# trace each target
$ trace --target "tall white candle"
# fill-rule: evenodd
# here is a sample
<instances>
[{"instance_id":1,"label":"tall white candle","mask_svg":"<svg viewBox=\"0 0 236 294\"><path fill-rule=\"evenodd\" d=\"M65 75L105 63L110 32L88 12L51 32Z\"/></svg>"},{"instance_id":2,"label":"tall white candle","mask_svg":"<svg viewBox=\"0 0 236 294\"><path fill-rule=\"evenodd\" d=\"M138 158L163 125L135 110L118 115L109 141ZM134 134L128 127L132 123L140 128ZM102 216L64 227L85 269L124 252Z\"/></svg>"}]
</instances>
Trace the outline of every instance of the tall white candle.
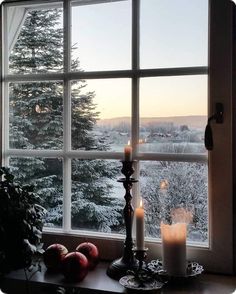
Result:
<instances>
[{"instance_id":1,"label":"tall white candle","mask_svg":"<svg viewBox=\"0 0 236 294\"><path fill-rule=\"evenodd\" d=\"M135 209L136 225L136 246L137 250L144 250L145 246L144 245L144 209L142 203L142 199L141 199L139 207Z\"/></svg>"},{"instance_id":2,"label":"tall white candle","mask_svg":"<svg viewBox=\"0 0 236 294\"><path fill-rule=\"evenodd\" d=\"M170 225L162 223L161 224L162 248L162 254L163 266L164 268L170 276L186 276L186 247L187 223L177 223Z\"/></svg>"}]
</instances>

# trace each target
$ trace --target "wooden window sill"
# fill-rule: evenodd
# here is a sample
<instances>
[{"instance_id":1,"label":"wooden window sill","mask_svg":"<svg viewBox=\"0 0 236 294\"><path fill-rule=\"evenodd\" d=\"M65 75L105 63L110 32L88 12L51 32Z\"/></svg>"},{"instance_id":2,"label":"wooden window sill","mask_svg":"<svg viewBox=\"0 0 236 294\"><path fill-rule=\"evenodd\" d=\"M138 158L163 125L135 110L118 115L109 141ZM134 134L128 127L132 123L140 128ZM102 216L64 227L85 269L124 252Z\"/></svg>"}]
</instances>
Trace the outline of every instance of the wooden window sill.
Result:
<instances>
[{"instance_id":1,"label":"wooden window sill","mask_svg":"<svg viewBox=\"0 0 236 294\"><path fill-rule=\"evenodd\" d=\"M100 263L95 270L90 272L82 282L76 283L69 283L64 280L63 275L48 273L44 265L42 267L42 271L35 274L30 280L29 284L31 291L28 293L47 293L38 289L45 289L59 286L67 288L71 288L75 287L81 290L81 293L102 293L106 294L113 293L127 293L125 289L116 281L110 278L106 274L106 270L108 266L108 262L100 262ZM232 294L236 289L236 276L230 276L207 274L202 274L202 275L182 283L173 285L169 284L162 288L161 293L197 293ZM9 274L3 279L1 287L3 291L10 294L14 293L27 293L26 290L25 275L23 270L17 270Z\"/></svg>"}]
</instances>

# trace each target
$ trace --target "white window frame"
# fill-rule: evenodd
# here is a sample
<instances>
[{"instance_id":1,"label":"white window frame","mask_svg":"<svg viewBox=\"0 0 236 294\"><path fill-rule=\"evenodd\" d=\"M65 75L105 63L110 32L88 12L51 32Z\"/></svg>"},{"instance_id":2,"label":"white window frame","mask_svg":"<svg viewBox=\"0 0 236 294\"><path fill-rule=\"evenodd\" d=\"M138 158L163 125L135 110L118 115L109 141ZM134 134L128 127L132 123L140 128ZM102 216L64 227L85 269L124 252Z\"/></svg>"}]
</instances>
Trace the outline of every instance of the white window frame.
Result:
<instances>
[{"instance_id":1,"label":"white window frame","mask_svg":"<svg viewBox=\"0 0 236 294\"><path fill-rule=\"evenodd\" d=\"M204 265L206 269L214 272L233 273L233 199L232 160L233 156L232 143L232 53L232 31L233 15L232 11L233 3L229 0L209 0L209 67L201 67L170 68L158 69L139 69L139 27L138 22L139 18L140 0L132 0L132 65L130 70L82 72L70 72L70 42L71 38L70 25L71 4L76 5L76 0L52 1L46 0L16 1L12 4L10 0L2 6L3 47L2 52L2 69L3 118L2 125L3 132L2 162L6 165L10 156L63 158L64 164L63 180L64 192L63 229L45 229L44 234L45 243L61 242L72 248L85 238L97 243L100 249L102 258L113 259L122 255L123 237L113 234L109 235L100 233L71 230L71 200L70 196L71 186L71 158L88 159L123 159L123 152L108 152L71 150L71 136L70 81L77 79L128 78L132 79L132 144L135 160L175 161L180 162L209 162L209 240L210 244L209 248L204 247L188 246L188 258L199 262ZM214 113L214 106L217 101L224 104L224 123L220 125L212 123L215 149L207 155L197 154L173 154L139 153L136 147L138 142L139 134L139 77L150 77L198 75L201 74L208 74L209 98L209 116ZM59 2L63 4L64 32L64 72L28 75L12 75L7 72L8 67L7 34L6 30L7 22L6 8L12 5L23 5L28 7L53 5L58 6ZM8 96L8 84L12 82L33 81L64 81L64 108L63 112L64 122L64 150L23 150L9 149L8 134ZM146 239L150 259L161 257L161 245L152 239ZM137 193L138 187L134 186L133 195ZM138 177L138 166L136 162L136 177ZM135 204L138 199L133 199Z\"/></svg>"}]
</instances>

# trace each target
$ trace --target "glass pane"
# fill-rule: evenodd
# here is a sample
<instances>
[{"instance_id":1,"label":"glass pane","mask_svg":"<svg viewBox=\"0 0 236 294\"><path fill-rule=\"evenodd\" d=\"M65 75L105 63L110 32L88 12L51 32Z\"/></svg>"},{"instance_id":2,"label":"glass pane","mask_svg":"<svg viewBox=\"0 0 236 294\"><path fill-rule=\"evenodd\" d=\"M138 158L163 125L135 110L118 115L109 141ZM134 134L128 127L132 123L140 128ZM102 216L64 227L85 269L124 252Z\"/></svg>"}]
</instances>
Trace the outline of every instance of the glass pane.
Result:
<instances>
[{"instance_id":1,"label":"glass pane","mask_svg":"<svg viewBox=\"0 0 236 294\"><path fill-rule=\"evenodd\" d=\"M72 149L89 150L100 150L123 151L124 146L130 138L131 134L130 135L131 128L130 124L131 120L131 81L128 79L101 79L97 80L77 81L72 83Z\"/></svg>"},{"instance_id":2,"label":"glass pane","mask_svg":"<svg viewBox=\"0 0 236 294\"><path fill-rule=\"evenodd\" d=\"M18 7L11 7L7 9L9 23L8 32L9 67L10 74L11 73L29 74L51 72L60 72L63 68L63 27L62 23L63 15L62 9L58 8L48 9L40 9L36 10L26 9L22 6Z\"/></svg>"},{"instance_id":3,"label":"glass pane","mask_svg":"<svg viewBox=\"0 0 236 294\"><path fill-rule=\"evenodd\" d=\"M139 148L141 152L181 153L202 153L206 152L204 145L204 132L207 121L207 76L203 75L201 76L160 77L148 78L144 78L140 80L140 143Z\"/></svg>"},{"instance_id":4,"label":"glass pane","mask_svg":"<svg viewBox=\"0 0 236 294\"><path fill-rule=\"evenodd\" d=\"M9 87L9 144L10 148L23 149L61 149L63 142L63 119L62 115L63 111L63 90L61 82L31 82L29 83L11 83Z\"/></svg>"},{"instance_id":5,"label":"glass pane","mask_svg":"<svg viewBox=\"0 0 236 294\"><path fill-rule=\"evenodd\" d=\"M173 209L183 207L192 213L192 219L188 226L188 241L207 243L208 241L208 196L207 164L194 163L166 162L142 162L140 171L141 175L140 180L141 190L141 194L144 199L144 203L146 218L146 236L160 238L160 226L161 220L170 218L170 214ZM164 188L160 185L163 180L167 181L167 184Z\"/></svg>"},{"instance_id":6,"label":"glass pane","mask_svg":"<svg viewBox=\"0 0 236 294\"><path fill-rule=\"evenodd\" d=\"M82 160L74 159L72 162L72 228L81 230L105 232L110 232L124 234L123 208L125 204L123 197L125 193L121 183L116 183L121 174L120 170L122 165L118 161L98 160Z\"/></svg>"},{"instance_id":7,"label":"glass pane","mask_svg":"<svg viewBox=\"0 0 236 294\"><path fill-rule=\"evenodd\" d=\"M41 205L47 209L46 221L45 226L48 227L62 227L62 220L63 198L62 175L62 160L57 158L27 158L11 157L9 161L9 165L13 174L14 174L17 181L23 185L28 184L34 186L34 192L38 194L41 199Z\"/></svg>"},{"instance_id":8,"label":"glass pane","mask_svg":"<svg viewBox=\"0 0 236 294\"><path fill-rule=\"evenodd\" d=\"M96 3L96 1L92 1L93 3L87 3L87 5L78 5L72 7L72 70L81 70L92 71L122 69L130 69L131 65L131 1L128 0L124 1L108 1L105 3Z\"/></svg>"},{"instance_id":9,"label":"glass pane","mask_svg":"<svg viewBox=\"0 0 236 294\"><path fill-rule=\"evenodd\" d=\"M168 0L141 0L141 7L140 40L140 62L141 68L185 67L190 66L207 66L208 44L208 0L200 0L196 1L190 0L180 0L176 1Z\"/></svg>"}]
</instances>

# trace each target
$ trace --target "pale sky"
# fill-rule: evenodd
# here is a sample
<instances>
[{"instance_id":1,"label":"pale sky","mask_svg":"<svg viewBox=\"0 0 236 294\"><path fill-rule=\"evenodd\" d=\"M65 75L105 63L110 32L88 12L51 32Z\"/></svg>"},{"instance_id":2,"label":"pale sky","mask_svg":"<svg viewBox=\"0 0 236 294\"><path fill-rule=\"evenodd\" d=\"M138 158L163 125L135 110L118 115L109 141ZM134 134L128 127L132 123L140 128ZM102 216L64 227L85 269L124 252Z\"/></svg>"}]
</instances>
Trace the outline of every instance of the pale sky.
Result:
<instances>
[{"instance_id":1,"label":"pale sky","mask_svg":"<svg viewBox=\"0 0 236 294\"><path fill-rule=\"evenodd\" d=\"M207 66L208 14L208 0L140 0L141 4L140 27L140 69ZM80 59L80 68L85 71L120 70L127 70L131 68L131 0L119 1L86 5L72 6L72 44L76 44L77 48L72 54ZM207 76L199 76L158 77L144 78L140 79L140 117L155 117L197 115L207 115ZM83 91L94 91L96 95L94 101L100 114L100 118L107 118L131 116L131 79L124 78L122 79L93 79L87 80L87 86Z\"/></svg>"},{"instance_id":2,"label":"pale sky","mask_svg":"<svg viewBox=\"0 0 236 294\"><path fill-rule=\"evenodd\" d=\"M208 0L141 0L141 9L140 50L140 68L155 68L193 66L207 66L207 30ZM78 45L77 51L82 69L90 71L102 70L131 69L131 1L125 1L101 4L72 7L72 42ZM140 81L140 114L147 117L158 116L193 115L207 114L207 76L184 76L178 77L145 78ZM89 80L87 89L96 91L96 101L101 118L106 118L124 116L130 116L131 108L131 81L127 79L116 79L106 80Z\"/></svg>"},{"instance_id":3,"label":"pale sky","mask_svg":"<svg viewBox=\"0 0 236 294\"><path fill-rule=\"evenodd\" d=\"M207 45L208 0L141 0L140 31L140 69L207 66ZM114 70L126 70L131 68L131 0L124 0L99 4L72 6L72 44L76 44L77 48L73 54L79 58L81 69L87 71ZM207 76L201 76L188 76L144 78L140 79L140 116L145 117L157 117L191 115L207 115ZM131 116L131 79L125 78L121 79L107 79L87 80L87 87L83 90L96 92L95 102L101 118L106 118Z\"/></svg>"}]
</instances>

